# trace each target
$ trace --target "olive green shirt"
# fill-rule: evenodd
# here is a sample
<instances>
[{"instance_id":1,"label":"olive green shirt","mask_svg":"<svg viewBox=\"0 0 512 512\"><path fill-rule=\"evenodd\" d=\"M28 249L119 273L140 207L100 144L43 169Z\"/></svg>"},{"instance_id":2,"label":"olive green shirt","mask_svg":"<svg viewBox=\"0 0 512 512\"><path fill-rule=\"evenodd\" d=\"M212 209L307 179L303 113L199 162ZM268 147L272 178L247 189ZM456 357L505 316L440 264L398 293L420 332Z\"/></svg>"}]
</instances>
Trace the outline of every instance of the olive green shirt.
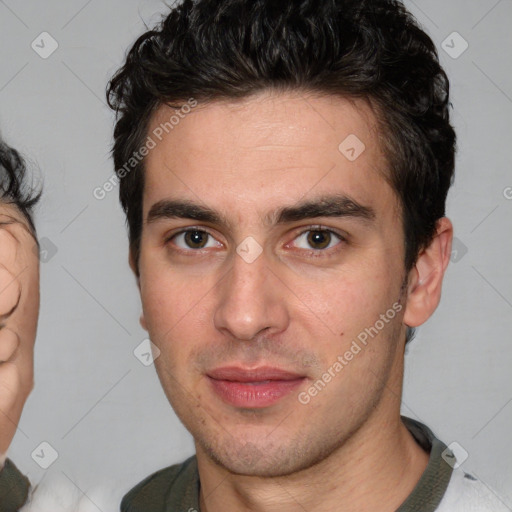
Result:
<instances>
[{"instance_id":1,"label":"olive green shirt","mask_svg":"<svg viewBox=\"0 0 512 512\"><path fill-rule=\"evenodd\" d=\"M138 484L124 496L121 505L121 512L200 512L199 501L199 495L200 485L196 457L192 456L183 463L171 466L154 473ZM440 503L449 484L453 469L442 457L443 452L447 449L446 445L436 438L430 429L421 423L402 416L403 422L421 447L430 454L428 465L414 489L396 512L434 512Z\"/></svg>"},{"instance_id":2,"label":"olive green shirt","mask_svg":"<svg viewBox=\"0 0 512 512\"><path fill-rule=\"evenodd\" d=\"M29 480L22 474L11 460L7 458L3 468L0 472L0 512L17 512L26 501L28 497L30 486Z\"/></svg>"}]
</instances>

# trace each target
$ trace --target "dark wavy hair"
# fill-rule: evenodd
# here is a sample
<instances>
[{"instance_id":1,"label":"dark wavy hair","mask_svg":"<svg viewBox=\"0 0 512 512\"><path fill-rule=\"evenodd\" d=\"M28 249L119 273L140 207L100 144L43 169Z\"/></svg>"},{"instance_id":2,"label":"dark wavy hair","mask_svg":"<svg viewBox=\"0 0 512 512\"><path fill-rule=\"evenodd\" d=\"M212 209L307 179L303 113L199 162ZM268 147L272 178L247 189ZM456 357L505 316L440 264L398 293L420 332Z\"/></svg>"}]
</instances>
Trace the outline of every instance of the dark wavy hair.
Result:
<instances>
[{"instance_id":1,"label":"dark wavy hair","mask_svg":"<svg viewBox=\"0 0 512 512\"><path fill-rule=\"evenodd\" d=\"M400 200L405 238L404 260L406 270L412 268L420 251L430 243L435 232L437 220L444 216L446 196L453 178L456 136L449 120L449 81L439 62L435 45L400 1L390 0L186 0L173 8L158 26L140 36L127 54L126 61L110 81L107 90L107 99L116 116L112 154L117 173L144 143L151 116L160 105L182 102L192 97L199 102L243 98L266 89L282 91L293 90L364 99L370 103L378 120L380 141L388 163L386 177ZM130 250L138 267L142 226L142 198L144 183L144 159L131 172L120 175L120 200L126 215L129 232Z\"/></svg>"},{"instance_id":2,"label":"dark wavy hair","mask_svg":"<svg viewBox=\"0 0 512 512\"><path fill-rule=\"evenodd\" d=\"M33 234L36 238L36 230L33 218L33 209L41 197L42 190L37 191L27 184L27 168L24 160L16 150L9 146L0 138L0 201L5 203L14 204L26 219Z\"/></svg>"}]
</instances>

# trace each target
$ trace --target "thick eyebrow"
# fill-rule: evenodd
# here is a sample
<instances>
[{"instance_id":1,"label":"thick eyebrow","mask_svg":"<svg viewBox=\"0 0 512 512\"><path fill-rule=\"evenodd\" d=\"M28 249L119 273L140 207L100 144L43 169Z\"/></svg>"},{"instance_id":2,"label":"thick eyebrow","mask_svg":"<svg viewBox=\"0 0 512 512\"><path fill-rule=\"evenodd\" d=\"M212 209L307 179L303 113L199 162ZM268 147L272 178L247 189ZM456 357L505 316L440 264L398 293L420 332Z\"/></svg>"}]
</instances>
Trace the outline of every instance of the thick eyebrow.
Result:
<instances>
[{"instance_id":1,"label":"thick eyebrow","mask_svg":"<svg viewBox=\"0 0 512 512\"><path fill-rule=\"evenodd\" d=\"M163 219L179 218L196 220L202 222L207 222L219 225L229 225L226 219L215 211L207 207L192 202L187 200L161 200L154 204L150 209L147 216L147 224Z\"/></svg>"},{"instance_id":2,"label":"thick eyebrow","mask_svg":"<svg viewBox=\"0 0 512 512\"><path fill-rule=\"evenodd\" d=\"M368 206L364 206L346 195L330 195L320 197L309 201L290 206L283 207L266 215L264 220L266 225L274 225L288 223L320 217L346 217L357 218L367 221L372 221L376 216L374 209ZM230 227L231 223L221 214L209 208L187 200L168 200L157 201L150 209L147 216L147 225L162 219L181 218Z\"/></svg>"},{"instance_id":3,"label":"thick eyebrow","mask_svg":"<svg viewBox=\"0 0 512 512\"><path fill-rule=\"evenodd\" d=\"M371 221L375 219L376 215L375 210L368 206L364 206L348 196L347 195L329 195L320 197L313 200L281 208L268 216L266 220L268 224L281 224L299 221L319 217L349 217L358 218L367 221Z\"/></svg>"}]
</instances>

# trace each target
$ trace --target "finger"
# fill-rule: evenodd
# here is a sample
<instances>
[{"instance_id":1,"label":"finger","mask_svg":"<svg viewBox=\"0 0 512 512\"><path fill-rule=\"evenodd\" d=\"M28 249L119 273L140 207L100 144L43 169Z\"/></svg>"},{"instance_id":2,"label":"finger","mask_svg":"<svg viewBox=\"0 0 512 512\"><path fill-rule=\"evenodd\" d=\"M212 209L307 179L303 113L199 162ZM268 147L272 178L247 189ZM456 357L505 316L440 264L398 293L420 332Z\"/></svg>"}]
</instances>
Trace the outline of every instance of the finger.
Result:
<instances>
[{"instance_id":1,"label":"finger","mask_svg":"<svg viewBox=\"0 0 512 512\"><path fill-rule=\"evenodd\" d=\"M17 276L15 276L8 270L4 267L0 266L0 320L4 320L8 316L9 316L16 307L20 298L21 292L21 287Z\"/></svg>"},{"instance_id":2,"label":"finger","mask_svg":"<svg viewBox=\"0 0 512 512\"><path fill-rule=\"evenodd\" d=\"M8 224L0 224L0 262L6 267L12 270L15 266L17 253L20 243L16 236L11 232L15 230L16 224L12 222Z\"/></svg>"},{"instance_id":3,"label":"finger","mask_svg":"<svg viewBox=\"0 0 512 512\"><path fill-rule=\"evenodd\" d=\"M4 328L0 330L0 365L5 362L9 361L14 355L19 346L20 342L18 335L9 329Z\"/></svg>"},{"instance_id":4,"label":"finger","mask_svg":"<svg viewBox=\"0 0 512 512\"><path fill-rule=\"evenodd\" d=\"M0 366L0 454L5 454L11 443L17 428L21 415L25 399L21 392L21 382L18 368L11 363L2 363Z\"/></svg>"}]
</instances>

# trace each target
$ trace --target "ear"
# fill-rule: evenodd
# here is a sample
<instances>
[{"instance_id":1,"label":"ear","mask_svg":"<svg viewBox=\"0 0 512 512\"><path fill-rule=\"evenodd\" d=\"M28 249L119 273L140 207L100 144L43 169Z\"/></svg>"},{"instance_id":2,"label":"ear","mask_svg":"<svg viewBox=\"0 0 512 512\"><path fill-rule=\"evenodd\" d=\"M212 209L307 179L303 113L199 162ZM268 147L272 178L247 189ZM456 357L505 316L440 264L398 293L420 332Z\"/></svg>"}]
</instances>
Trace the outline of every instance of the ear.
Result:
<instances>
[{"instance_id":1,"label":"ear","mask_svg":"<svg viewBox=\"0 0 512 512\"><path fill-rule=\"evenodd\" d=\"M448 218L444 217L437 221L436 233L430 245L420 253L415 265L408 274L408 290L406 306L403 321L406 326L416 327L424 323L434 312L440 301L443 277L450 260L453 235L453 227L451 222Z\"/></svg>"},{"instance_id":2,"label":"ear","mask_svg":"<svg viewBox=\"0 0 512 512\"><path fill-rule=\"evenodd\" d=\"M136 278L137 286L139 290L139 294L141 290L140 283L140 277L137 266L135 262L135 260L134 255L132 250L130 250L129 253L129 265L133 272ZM147 325L145 319L144 314L142 311L139 321L142 328L147 331Z\"/></svg>"},{"instance_id":3,"label":"ear","mask_svg":"<svg viewBox=\"0 0 512 512\"><path fill-rule=\"evenodd\" d=\"M145 319L144 313L142 310L139 320L140 324L142 328L146 331L148 331L147 325Z\"/></svg>"},{"instance_id":4,"label":"ear","mask_svg":"<svg viewBox=\"0 0 512 512\"><path fill-rule=\"evenodd\" d=\"M130 248L129 253L129 265L134 274L136 278L137 285L140 292L140 278L138 269L136 264L134 255L134 251Z\"/></svg>"}]
</instances>

